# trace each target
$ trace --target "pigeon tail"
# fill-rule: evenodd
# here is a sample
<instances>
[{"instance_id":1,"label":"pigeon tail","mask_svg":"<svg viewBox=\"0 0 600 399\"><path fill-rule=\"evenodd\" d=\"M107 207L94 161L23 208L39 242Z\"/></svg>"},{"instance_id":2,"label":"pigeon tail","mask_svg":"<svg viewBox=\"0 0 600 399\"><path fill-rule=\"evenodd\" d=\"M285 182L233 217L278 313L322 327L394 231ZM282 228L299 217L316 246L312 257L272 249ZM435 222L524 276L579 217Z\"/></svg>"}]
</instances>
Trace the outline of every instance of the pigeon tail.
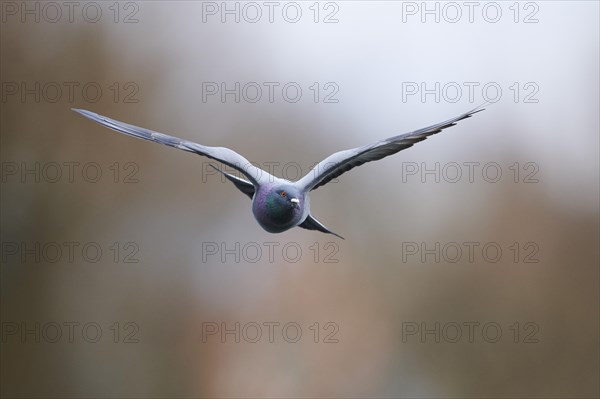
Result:
<instances>
[{"instance_id":1,"label":"pigeon tail","mask_svg":"<svg viewBox=\"0 0 600 399\"><path fill-rule=\"evenodd\" d=\"M309 214L305 221L299 225L297 226L299 227L310 230L317 230L322 232L325 233L334 235L342 239L344 239L345 238L339 235L340 234L335 233L330 230L317 220Z\"/></svg>"}]
</instances>

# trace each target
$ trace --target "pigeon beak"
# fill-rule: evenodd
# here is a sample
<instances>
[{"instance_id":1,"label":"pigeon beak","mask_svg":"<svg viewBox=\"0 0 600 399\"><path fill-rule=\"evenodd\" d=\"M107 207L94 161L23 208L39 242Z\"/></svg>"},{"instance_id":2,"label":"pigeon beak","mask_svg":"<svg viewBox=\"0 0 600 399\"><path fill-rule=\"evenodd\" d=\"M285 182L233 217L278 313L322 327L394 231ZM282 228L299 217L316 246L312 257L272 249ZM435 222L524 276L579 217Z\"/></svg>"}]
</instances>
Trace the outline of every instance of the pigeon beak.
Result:
<instances>
[{"instance_id":1,"label":"pigeon beak","mask_svg":"<svg viewBox=\"0 0 600 399\"><path fill-rule=\"evenodd\" d=\"M291 198L290 201L291 202L297 205L298 205L300 201L298 200L300 199L295 198Z\"/></svg>"}]
</instances>

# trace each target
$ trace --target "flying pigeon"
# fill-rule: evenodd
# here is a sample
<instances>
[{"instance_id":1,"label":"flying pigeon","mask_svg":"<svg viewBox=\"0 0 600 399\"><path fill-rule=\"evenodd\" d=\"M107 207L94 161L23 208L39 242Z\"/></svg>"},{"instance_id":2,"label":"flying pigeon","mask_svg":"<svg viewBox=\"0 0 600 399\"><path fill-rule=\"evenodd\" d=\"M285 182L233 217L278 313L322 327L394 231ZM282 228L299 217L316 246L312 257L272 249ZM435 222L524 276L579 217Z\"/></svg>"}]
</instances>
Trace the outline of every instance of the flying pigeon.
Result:
<instances>
[{"instance_id":1,"label":"flying pigeon","mask_svg":"<svg viewBox=\"0 0 600 399\"><path fill-rule=\"evenodd\" d=\"M271 233L280 233L297 226L310 230L316 230L343 238L326 227L311 215L310 210L309 192L320 187L353 168L368 162L375 161L396 153L424 140L429 136L437 133L485 109L480 106L472 110L449 120L411 132L384 139L371 144L335 153L320 162L307 174L298 181L293 182L273 176L250 163L246 158L232 150L224 147L210 147L118 121L83 109L71 109L76 112L102 125L127 135L177 148L213 159L237 170L246 177L246 180L225 172L213 165L210 165L221 173L243 193L252 199L252 210L255 218L261 227Z\"/></svg>"}]
</instances>

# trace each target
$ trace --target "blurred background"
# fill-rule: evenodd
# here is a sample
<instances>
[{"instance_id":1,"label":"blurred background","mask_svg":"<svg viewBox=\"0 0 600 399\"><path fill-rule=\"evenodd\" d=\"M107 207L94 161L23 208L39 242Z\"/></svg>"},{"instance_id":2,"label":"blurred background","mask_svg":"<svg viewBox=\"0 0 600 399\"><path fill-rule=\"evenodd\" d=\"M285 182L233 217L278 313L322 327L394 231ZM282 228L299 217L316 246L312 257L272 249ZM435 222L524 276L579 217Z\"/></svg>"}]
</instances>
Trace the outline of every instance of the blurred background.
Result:
<instances>
[{"instance_id":1,"label":"blurred background","mask_svg":"<svg viewBox=\"0 0 600 399\"><path fill-rule=\"evenodd\" d=\"M1 241L1 393L3 397L593 397L599 396L599 35L597 2L477 3L472 10L461 3L382 2L276 3L198 2L31 2L1 2ZM78 107L206 145L229 147L277 175L293 180L329 154L449 119L487 101L494 102L485 111L397 155L355 169L311 194L313 215L346 240L297 228L276 236L263 231L252 217L249 199L210 170L206 158L116 134L70 111Z\"/></svg>"}]
</instances>

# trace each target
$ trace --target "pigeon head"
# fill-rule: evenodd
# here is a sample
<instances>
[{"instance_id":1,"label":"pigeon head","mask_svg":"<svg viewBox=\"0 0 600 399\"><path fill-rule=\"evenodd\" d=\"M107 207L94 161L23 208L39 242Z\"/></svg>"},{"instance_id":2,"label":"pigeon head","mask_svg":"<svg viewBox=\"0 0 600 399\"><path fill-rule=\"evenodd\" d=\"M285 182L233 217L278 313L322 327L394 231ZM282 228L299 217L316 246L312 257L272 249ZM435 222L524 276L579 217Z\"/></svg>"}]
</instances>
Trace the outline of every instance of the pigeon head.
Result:
<instances>
[{"instance_id":1,"label":"pigeon head","mask_svg":"<svg viewBox=\"0 0 600 399\"><path fill-rule=\"evenodd\" d=\"M298 189L291 185L289 186L278 186L269 191L265 199L266 210L267 214L275 224L287 224L300 210L302 196Z\"/></svg>"},{"instance_id":2,"label":"pigeon head","mask_svg":"<svg viewBox=\"0 0 600 399\"><path fill-rule=\"evenodd\" d=\"M273 233L282 232L299 224L309 209L307 196L298 188L291 184L284 183L282 184L265 185L259 188L256 194L253 198L253 212L256 219L265 230Z\"/></svg>"}]
</instances>

